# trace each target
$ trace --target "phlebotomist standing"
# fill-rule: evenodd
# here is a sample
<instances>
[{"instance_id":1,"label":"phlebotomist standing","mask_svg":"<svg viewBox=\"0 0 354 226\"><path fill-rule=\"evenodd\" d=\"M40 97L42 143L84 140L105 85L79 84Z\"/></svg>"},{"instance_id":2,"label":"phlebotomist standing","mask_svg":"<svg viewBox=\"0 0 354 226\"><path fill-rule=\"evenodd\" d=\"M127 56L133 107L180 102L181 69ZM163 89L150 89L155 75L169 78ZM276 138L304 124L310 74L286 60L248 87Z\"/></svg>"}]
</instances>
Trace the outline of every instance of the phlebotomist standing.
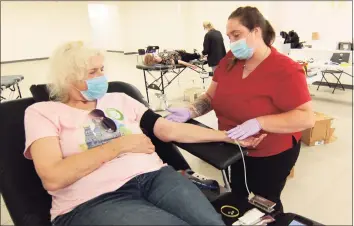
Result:
<instances>
[{"instance_id":1,"label":"phlebotomist standing","mask_svg":"<svg viewBox=\"0 0 354 226\"><path fill-rule=\"evenodd\" d=\"M275 209L282 211L283 207L280 199L286 180L297 160L300 149L301 131L314 126L314 115L303 69L300 65L271 46L275 36L274 30L270 24L255 7L240 7L230 14L227 24L227 34L231 41L230 46L231 51L221 60L214 74L213 81L206 94L202 96L188 108L168 109L171 113L167 118L172 121L183 122L202 115L214 110L218 120L218 126L220 130L226 130L230 138L238 141L262 134L268 135L255 140L254 147L249 150L249 155L245 157L248 185L250 191L277 203ZM240 161L231 166L231 184L232 192L239 196L248 196L244 181L244 174L243 163Z\"/></svg>"}]
</instances>

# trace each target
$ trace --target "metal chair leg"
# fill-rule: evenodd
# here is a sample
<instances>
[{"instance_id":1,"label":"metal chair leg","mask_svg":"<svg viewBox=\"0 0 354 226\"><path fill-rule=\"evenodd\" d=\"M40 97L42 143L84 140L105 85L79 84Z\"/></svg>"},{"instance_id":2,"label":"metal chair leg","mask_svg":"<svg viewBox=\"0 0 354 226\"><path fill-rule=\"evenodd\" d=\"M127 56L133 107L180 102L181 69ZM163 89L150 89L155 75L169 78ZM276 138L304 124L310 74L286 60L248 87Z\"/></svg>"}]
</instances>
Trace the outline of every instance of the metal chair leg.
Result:
<instances>
[{"instance_id":1,"label":"metal chair leg","mask_svg":"<svg viewBox=\"0 0 354 226\"><path fill-rule=\"evenodd\" d=\"M17 82L16 84L18 92L18 96L17 99L20 98L22 98L22 96L19 85Z\"/></svg>"},{"instance_id":2,"label":"metal chair leg","mask_svg":"<svg viewBox=\"0 0 354 226\"><path fill-rule=\"evenodd\" d=\"M338 80L338 84L340 84L343 90L344 92L345 90L345 89L343 85L340 81L341 77L343 73L344 72L341 72L339 77Z\"/></svg>"},{"instance_id":3,"label":"metal chair leg","mask_svg":"<svg viewBox=\"0 0 354 226\"><path fill-rule=\"evenodd\" d=\"M225 185L225 187L227 191L227 192L231 192L231 187L226 174L225 170L222 170L222 174Z\"/></svg>"},{"instance_id":4,"label":"metal chair leg","mask_svg":"<svg viewBox=\"0 0 354 226\"><path fill-rule=\"evenodd\" d=\"M318 91L320 86L322 83L324 76L324 72L320 72L322 73L322 77L320 83L318 84L317 91Z\"/></svg>"},{"instance_id":5,"label":"metal chair leg","mask_svg":"<svg viewBox=\"0 0 354 226\"><path fill-rule=\"evenodd\" d=\"M338 79L337 75L336 77L334 73L331 73L336 79L337 80L335 86L334 84L334 89L333 89L332 93L333 95L335 91L339 84L341 86L343 91L345 91L345 89L341 82L340 81L341 76L343 72L341 72Z\"/></svg>"},{"instance_id":6,"label":"metal chair leg","mask_svg":"<svg viewBox=\"0 0 354 226\"><path fill-rule=\"evenodd\" d=\"M144 80L146 91L147 101L149 105L150 103L149 96L148 85L147 81L146 74L145 70L143 70Z\"/></svg>"}]
</instances>

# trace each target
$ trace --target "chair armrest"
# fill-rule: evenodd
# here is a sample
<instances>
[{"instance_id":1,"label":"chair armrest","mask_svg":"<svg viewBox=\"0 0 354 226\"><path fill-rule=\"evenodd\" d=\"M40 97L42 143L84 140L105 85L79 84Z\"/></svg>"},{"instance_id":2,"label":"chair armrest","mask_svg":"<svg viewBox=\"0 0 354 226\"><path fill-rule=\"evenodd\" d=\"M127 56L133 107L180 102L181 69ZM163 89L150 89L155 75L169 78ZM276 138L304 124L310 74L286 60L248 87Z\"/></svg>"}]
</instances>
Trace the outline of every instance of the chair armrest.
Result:
<instances>
[{"instance_id":1,"label":"chair armrest","mask_svg":"<svg viewBox=\"0 0 354 226\"><path fill-rule=\"evenodd\" d=\"M174 142L174 144L208 163L220 170L226 169L227 167L240 160L242 156L238 146L231 144L223 142L201 143L180 143ZM197 121L192 119L187 122L188 123L207 128L211 128ZM243 149L243 155L248 155L246 149Z\"/></svg>"}]
</instances>

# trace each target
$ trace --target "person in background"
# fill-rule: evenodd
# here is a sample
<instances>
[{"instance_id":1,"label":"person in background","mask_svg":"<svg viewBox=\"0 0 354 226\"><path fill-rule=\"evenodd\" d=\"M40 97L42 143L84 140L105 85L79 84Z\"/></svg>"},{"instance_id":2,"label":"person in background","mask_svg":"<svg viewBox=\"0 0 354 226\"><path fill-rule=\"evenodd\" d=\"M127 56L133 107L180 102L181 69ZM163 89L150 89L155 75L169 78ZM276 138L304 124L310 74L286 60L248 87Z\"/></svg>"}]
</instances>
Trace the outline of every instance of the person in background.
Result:
<instances>
[{"instance_id":1,"label":"person in background","mask_svg":"<svg viewBox=\"0 0 354 226\"><path fill-rule=\"evenodd\" d=\"M204 195L193 183L169 166L163 163L155 151L155 148L150 139L142 130L164 142L174 141L188 143L222 141L230 141L225 131L218 131L188 124L175 123L167 120L154 113L138 101L123 93L107 93L108 83L104 70L104 59L102 52L84 45L80 42L70 42L59 47L51 58L51 82L49 88L52 101L35 103L25 110L25 123L26 143L24 153L25 157L33 160L36 171L44 187L52 197L51 218L53 225L220 225L224 225L221 217ZM120 125L124 125L124 131Z\"/></svg>"},{"instance_id":2,"label":"person in background","mask_svg":"<svg viewBox=\"0 0 354 226\"><path fill-rule=\"evenodd\" d=\"M204 37L203 48L202 54L207 57L208 64L212 69L213 73L214 72L216 67L219 63L219 62L226 54L226 52L222 35L220 31L216 30L210 22L204 22L203 25L204 30L207 32Z\"/></svg>"},{"instance_id":3,"label":"person in background","mask_svg":"<svg viewBox=\"0 0 354 226\"><path fill-rule=\"evenodd\" d=\"M241 140L260 134L268 134L260 140L257 147L249 148L249 155L245 157L245 161L249 191L261 196L276 203L275 210L283 211L281 199L281 194L289 174L296 162L300 151L300 145L301 131L314 126L314 115L309 91L307 87L306 79L301 65L276 50L271 46L275 37L275 33L270 23L266 20L258 9L254 7L247 6L236 9L229 17L227 23L227 34L230 40L230 50L220 62L214 74L212 82L207 92L188 108L168 109L171 113L166 118L171 121L184 122L192 118L198 117L214 110L217 118L219 130L226 130L230 138L236 140ZM248 197L248 191L244 182L244 172L242 160L231 166L231 187L234 195Z\"/></svg>"}]
</instances>

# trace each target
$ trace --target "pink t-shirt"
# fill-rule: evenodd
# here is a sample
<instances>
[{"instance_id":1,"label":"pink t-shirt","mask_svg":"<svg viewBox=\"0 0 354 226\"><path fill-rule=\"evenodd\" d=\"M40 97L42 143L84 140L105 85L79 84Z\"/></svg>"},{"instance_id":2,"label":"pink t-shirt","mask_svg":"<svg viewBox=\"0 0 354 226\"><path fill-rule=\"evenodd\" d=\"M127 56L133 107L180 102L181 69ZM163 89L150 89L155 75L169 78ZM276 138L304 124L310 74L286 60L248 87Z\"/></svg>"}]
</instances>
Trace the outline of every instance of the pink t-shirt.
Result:
<instances>
[{"instance_id":1,"label":"pink t-shirt","mask_svg":"<svg viewBox=\"0 0 354 226\"><path fill-rule=\"evenodd\" d=\"M24 153L26 158L31 159L31 155L28 148L33 142L41 138L53 136L59 137L63 158L83 152L89 149L100 145L113 138L130 134L141 134L140 123L140 118L147 109L144 105L125 94L121 93L108 93L97 102L97 108L103 111L105 115L114 121L117 127L117 132L108 132L102 125L99 118L93 118L89 116L89 111L74 108L59 102L42 102L31 105L26 109L25 116L26 145ZM157 170L161 168L164 164L157 154L130 153L123 154L112 160L104 164L99 168L91 173L65 188L52 192L47 191L52 197L51 219L68 212L79 205L102 194L116 190L137 175Z\"/></svg>"}]
</instances>

